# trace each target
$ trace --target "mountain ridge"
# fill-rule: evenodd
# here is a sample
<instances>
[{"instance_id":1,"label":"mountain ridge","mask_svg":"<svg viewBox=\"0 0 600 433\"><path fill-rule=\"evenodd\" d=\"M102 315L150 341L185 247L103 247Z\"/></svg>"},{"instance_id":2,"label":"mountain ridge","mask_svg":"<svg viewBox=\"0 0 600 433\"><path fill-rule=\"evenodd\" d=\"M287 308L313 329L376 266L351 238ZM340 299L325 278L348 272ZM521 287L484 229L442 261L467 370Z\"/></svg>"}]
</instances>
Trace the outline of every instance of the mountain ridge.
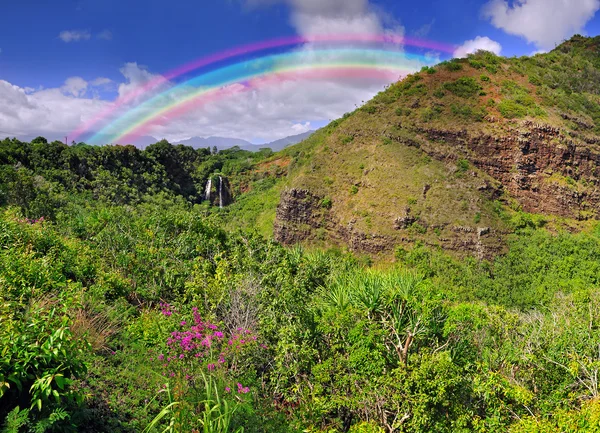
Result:
<instances>
[{"instance_id":1,"label":"mountain ridge","mask_svg":"<svg viewBox=\"0 0 600 433\"><path fill-rule=\"evenodd\" d=\"M453 59L411 75L389 87L363 106L328 125L300 144L288 148L275 158L290 159L287 176L276 186L280 199L273 221L275 238L286 244L305 242L323 245L349 245L351 249L375 254L417 242L459 252L467 252L482 258L491 257L502 251L505 238L519 223L516 219L529 218L524 224L556 224L573 228L599 218L600 194L600 37L588 38L577 35L549 53L517 58L503 58L488 52L479 52L462 59ZM535 218L523 216L523 212L540 216Z\"/></svg>"},{"instance_id":2,"label":"mountain ridge","mask_svg":"<svg viewBox=\"0 0 600 433\"><path fill-rule=\"evenodd\" d=\"M236 146L243 150L247 150L255 152L265 148L269 148L274 151L279 151L290 145L296 144L305 139L315 132L314 129L303 133L286 137L270 142L262 144L255 144L243 139L216 136L204 137L191 137L185 140L175 140L173 144L181 144L186 146L190 146L196 149L203 148L212 148L216 146L218 150L225 150ZM136 139L132 144L141 149L142 149L161 140L151 136L143 136Z\"/></svg>"}]
</instances>

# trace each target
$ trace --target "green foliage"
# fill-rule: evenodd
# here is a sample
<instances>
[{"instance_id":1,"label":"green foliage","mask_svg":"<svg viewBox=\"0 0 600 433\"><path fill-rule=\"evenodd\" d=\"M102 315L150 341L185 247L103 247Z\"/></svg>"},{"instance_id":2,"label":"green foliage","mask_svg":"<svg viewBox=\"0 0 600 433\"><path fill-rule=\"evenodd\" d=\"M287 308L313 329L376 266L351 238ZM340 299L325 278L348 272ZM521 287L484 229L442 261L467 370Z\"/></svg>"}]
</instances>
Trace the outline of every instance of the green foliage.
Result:
<instances>
[{"instance_id":1,"label":"green foliage","mask_svg":"<svg viewBox=\"0 0 600 433\"><path fill-rule=\"evenodd\" d=\"M470 166L469 161L465 159L459 159L457 162L457 169L459 173L464 173L469 170Z\"/></svg>"},{"instance_id":2,"label":"green foliage","mask_svg":"<svg viewBox=\"0 0 600 433\"><path fill-rule=\"evenodd\" d=\"M434 106L428 107L422 111L421 115L421 119L423 122L427 122L432 120L437 119L442 115L443 109L441 106L437 105L432 105Z\"/></svg>"},{"instance_id":3,"label":"green foliage","mask_svg":"<svg viewBox=\"0 0 600 433\"><path fill-rule=\"evenodd\" d=\"M479 93L482 88L473 78L469 77L462 77L452 82L444 83L444 88L454 94L460 97L465 98L471 98L475 96Z\"/></svg>"},{"instance_id":4,"label":"green foliage","mask_svg":"<svg viewBox=\"0 0 600 433\"><path fill-rule=\"evenodd\" d=\"M452 104L450 108L452 113L456 116L460 117L465 120L470 120L474 121L479 122L483 121L487 113L485 109L479 108L473 108L469 105L457 104Z\"/></svg>"},{"instance_id":5,"label":"green foliage","mask_svg":"<svg viewBox=\"0 0 600 433\"><path fill-rule=\"evenodd\" d=\"M330 209L332 206L332 199L329 197L324 197L320 202L320 206L326 209Z\"/></svg>"},{"instance_id":6,"label":"green foliage","mask_svg":"<svg viewBox=\"0 0 600 433\"><path fill-rule=\"evenodd\" d=\"M528 112L527 108L515 101L506 99L501 101L498 105L498 109L503 116L508 119L518 118L522 118L526 116Z\"/></svg>"},{"instance_id":7,"label":"green foliage","mask_svg":"<svg viewBox=\"0 0 600 433\"><path fill-rule=\"evenodd\" d=\"M374 114L377 112L377 108L375 105L369 104L362 107L362 111L366 112L368 114Z\"/></svg>"},{"instance_id":8,"label":"green foliage","mask_svg":"<svg viewBox=\"0 0 600 433\"><path fill-rule=\"evenodd\" d=\"M450 72L455 72L459 71L463 69L460 59L452 59L454 60L442 62L440 65Z\"/></svg>"},{"instance_id":9,"label":"green foliage","mask_svg":"<svg viewBox=\"0 0 600 433\"><path fill-rule=\"evenodd\" d=\"M351 143L354 139L354 136L350 135L345 136L341 137L341 141L343 144L347 144Z\"/></svg>"},{"instance_id":10,"label":"green foliage","mask_svg":"<svg viewBox=\"0 0 600 433\"><path fill-rule=\"evenodd\" d=\"M62 312L47 299L43 299L31 301L30 305L16 314L21 307L18 303L4 301L4 310L0 319L1 327L0 332L0 400L4 406L0 413L6 415L4 411L13 410L15 419L34 419L38 422L57 422L66 418L57 418L61 408L82 403L82 396L72 388L74 380L85 375L87 368L84 358L86 343L77 340L70 330L68 317L66 313L71 306L64 302ZM30 412L25 415L16 408L19 403L27 404Z\"/></svg>"}]
</instances>

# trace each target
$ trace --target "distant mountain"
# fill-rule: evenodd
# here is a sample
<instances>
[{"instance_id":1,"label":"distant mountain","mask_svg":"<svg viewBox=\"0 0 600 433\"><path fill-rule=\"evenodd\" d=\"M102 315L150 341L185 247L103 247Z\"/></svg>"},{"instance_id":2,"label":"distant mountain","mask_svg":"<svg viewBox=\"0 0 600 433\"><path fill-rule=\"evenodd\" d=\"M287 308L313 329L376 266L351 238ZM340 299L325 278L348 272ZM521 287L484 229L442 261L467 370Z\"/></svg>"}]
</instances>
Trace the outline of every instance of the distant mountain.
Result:
<instances>
[{"instance_id":1,"label":"distant mountain","mask_svg":"<svg viewBox=\"0 0 600 433\"><path fill-rule=\"evenodd\" d=\"M138 148L140 149L144 149L150 145L156 143L161 140L154 138L156 137L148 136L141 136L143 137L139 137L131 143L127 144L132 144Z\"/></svg>"},{"instance_id":2,"label":"distant mountain","mask_svg":"<svg viewBox=\"0 0 600 433\"><path fill-rule=\"evenodd\" d=\"M283 138L269 143L261 144L254 144L246 140L241 139L215 136L205 138L201 137L193 137L186 140L175 142L172 144L181 144L192 147L196 149L201 148L211 148L216 146L218 150L228 149L237 146L244 150L253 151L257 151L263 148L270 148L274 151L279 151L289 146L299 143L314 133L314 131L309 131L300 134ZM139 148L143 149L161 140L151 136L143 136L135 140L132 144Z\"/></svg>"},{"instance_id":3,"label":"distant mountain","mask_svg":"<svg viewBox=\"0 0 600 433\"><path fill-rule=\"evenodd\" d=\"M254 150L256 146L248 141L241 139L213 136L208 138L197 137L193 137L189 139L177 142L177 144L181 144L195 148L204 148L216 146L218 150L222 150L237 146L244 149L248 147L253 148L249 150Z\"/></svg>"},{"instance_id":4,"label":"distant mountain","mask_svg":"<svg viewBox=\"0 0 600 433\"><path fill-rule=\"evenodd\" d=\"M267 147L271 149L276 152L282 150L287 147L301 142L310 136L316 131L313 130L300 134L286 137L260 146L261 147Z\"/></svg>"}]
</instances>

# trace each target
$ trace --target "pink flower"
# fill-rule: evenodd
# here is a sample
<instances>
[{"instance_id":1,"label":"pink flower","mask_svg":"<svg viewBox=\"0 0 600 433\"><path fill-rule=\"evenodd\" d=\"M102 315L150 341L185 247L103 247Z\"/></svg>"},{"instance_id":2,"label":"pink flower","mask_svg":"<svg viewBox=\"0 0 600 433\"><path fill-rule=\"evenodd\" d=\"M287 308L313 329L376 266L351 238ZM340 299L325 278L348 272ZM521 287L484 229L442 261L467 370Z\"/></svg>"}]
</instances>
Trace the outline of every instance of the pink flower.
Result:
<instances>
[{"instance_id":1,"label":"pink flower","mask_svg":"<svg viewBox=\"0 0 600 433\"><path fill-rule=\"evenodd\" d=\"M182 359L184 359L185 355L184 357L184 354L180 354L179 358Z\"/></svg>"},{"instance_id":2,"label":"pink flower","mask_svg":"<svg viewBox=\"0 0 600 433\"><path fill-rule=\"evenodd\" d=\"M231 392L231 388L229 387L225 387L225 391L228 393Z\"/></svg>"},{"instance_id":3,"label":"pink flower","mask_svg":"<svg viewBox=\"0 0 600 433\"><path fill-rule=\"evenodd\" d=\"M207 366L208 371L213 371L215 368L215 364L211 363L210 362Z\"/></svg>"},{"instance_id":4,"label":"pink flower","mask_svg":"<svg viewBox=\"0 0 600 433\"><path fill-rule=\"evenodd\" d=\"M181 323L181 326L185 326L186 325L186 321L181 321L180 325Z\"/></svg>"},{"instance_id":5,"label":"pink flower","mask_svg":"<svg viewBox=\"0 0 600 433\"><path fill-rule=\"evenodd\" d=\"M159 360L163 360L164 359L164 355L163 354L159 354L158 357Z\"/></svg>"}]
</instances>

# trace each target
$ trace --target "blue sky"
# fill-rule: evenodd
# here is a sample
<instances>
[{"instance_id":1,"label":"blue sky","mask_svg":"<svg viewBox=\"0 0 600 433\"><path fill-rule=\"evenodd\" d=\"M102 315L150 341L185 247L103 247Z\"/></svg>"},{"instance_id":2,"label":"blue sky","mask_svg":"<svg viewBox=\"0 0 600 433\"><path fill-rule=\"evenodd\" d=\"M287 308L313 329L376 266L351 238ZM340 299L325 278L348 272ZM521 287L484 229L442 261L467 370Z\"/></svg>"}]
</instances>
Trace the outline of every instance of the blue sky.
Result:
<instances>
[{"instance_id":1,"label":"blue sky","mask_svg":"<svg viewBox=\"0 0 600 433\"><path fill-rule=\"evenodd\" d=\"M148 79L192 60L242 44L296 34L311 34L345 26L373 28L460 46L471 39L475 48L493 48L505 55L528 55L539 50L547 50L573 33L600 34L600 0L514 0L509 3L502 0L425 0L419 1L381 0L163 0L25 0L6 2L2 7L3 20L0 29L0 85L0 107L0 131L24 135L41 133L61 135L128 90ZM310 111L311 99L302 101L307 106L290 107L286 120L258 116L248 120L249 127L239 126L239 119L227 119L224 109L221 118L198 121L202 126L186 128L182 123L171 134L164 128L156 132L169 136L224 134L260 141L278 138L324 122L353 108L353 104L377 90L370 82L362 88L353 83L351 89L356 90L356 98L339 98L336 92L330 93L331 110ZM52 120L54 107L70 110L68 114ZM42 115L44 122L35 122L36 115ZM220 128L205 127L219 122ZM277 98L278 92L271 92L270 98ZM203 118L204 113L196 113L197 118ZM318 97L314 102L324 104Z\"/></svg>"}]
</instances>

